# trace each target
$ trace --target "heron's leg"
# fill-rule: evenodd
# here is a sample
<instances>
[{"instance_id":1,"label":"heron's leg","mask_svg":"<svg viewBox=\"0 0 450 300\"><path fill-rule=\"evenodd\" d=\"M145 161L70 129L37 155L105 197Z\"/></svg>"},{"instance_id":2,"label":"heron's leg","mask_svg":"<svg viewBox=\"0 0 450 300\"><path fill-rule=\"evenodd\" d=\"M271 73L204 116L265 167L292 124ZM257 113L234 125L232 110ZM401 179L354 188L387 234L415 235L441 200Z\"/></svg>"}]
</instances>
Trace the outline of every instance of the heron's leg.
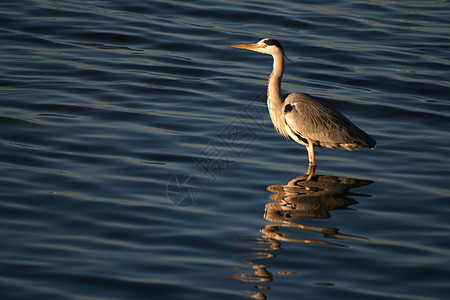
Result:
<instances>
[{"instance_id":1,"label":"heron's leg","mask_svg":"<svg viewBox=\"0 0 450 300\"><path fill-rule=\"evenodd\" d=\"M309 142L307 148L309 160L309 165L316 166L316 164L313 145L311 142Z\"/></svg>"},{"instance_id":2,"label":"heron's leg","mask_svg":"<svg viewBox=\"0 0 450 300\"><path fill-rule=\"evenodd\" d=\"M306 177L306 181L312 180L310 179L314 176L316 168L316 165L309 164L308 168L308 172L304 175L308 176Z\"/></svg>"},{"instance_id":3,"label":"heron's leg","mask_svg":"<svg viewBox=\"0 0 450 300\"><path fill-rule=\"evenodd\" d=\"M313 144L310 142L307 147L308 154L309 160L309 164L307 173L304 175L308 175L307 179L305 180L310 180L315 173L316 165L316 163L314 153Z\"/></svg>"}]
</instances>

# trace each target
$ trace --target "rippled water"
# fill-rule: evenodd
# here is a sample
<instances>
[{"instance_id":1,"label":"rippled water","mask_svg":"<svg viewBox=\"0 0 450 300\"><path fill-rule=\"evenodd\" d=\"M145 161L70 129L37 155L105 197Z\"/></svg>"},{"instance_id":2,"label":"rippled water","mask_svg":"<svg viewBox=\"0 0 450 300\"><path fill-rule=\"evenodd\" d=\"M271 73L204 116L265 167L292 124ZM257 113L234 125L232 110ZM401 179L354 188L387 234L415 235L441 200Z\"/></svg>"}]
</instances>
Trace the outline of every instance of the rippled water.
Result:
<instances>
[{"instance_id":1,"label":"rippled water","mask_svg":"<svg viewBox=\"0 0 450 300\"><path fill-rule=\"evenodd\" d=\"M449 87L450 69L449 5L447 1L304 1L300 3L264 1L49 1L2 1L0 5L0 171L0 258L0 295L5 299L246 299L445 299L450 291ZM265 85L272 66L270 56L229 48L234 44L255 42L266 36L280 40L292 62L287 62L283 85L284 92L301 91L325 98L378 141L377 149L352 152L317 149L318 173L310 182L303 179L308 161L305 148L276 134L270 122L265 102Z\"/></svg>"}]
</instances>

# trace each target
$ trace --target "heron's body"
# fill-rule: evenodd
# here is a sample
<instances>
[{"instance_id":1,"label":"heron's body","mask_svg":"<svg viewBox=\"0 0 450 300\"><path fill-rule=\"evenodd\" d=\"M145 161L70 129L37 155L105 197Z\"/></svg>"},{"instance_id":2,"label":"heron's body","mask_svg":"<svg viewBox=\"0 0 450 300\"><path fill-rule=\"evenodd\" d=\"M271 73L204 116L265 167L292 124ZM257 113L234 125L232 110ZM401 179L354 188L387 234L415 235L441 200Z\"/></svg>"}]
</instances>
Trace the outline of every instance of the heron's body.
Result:
<instances>
[{"instance_id":1,"label":"heron's body","mask_svg":"<svg viewBox=\"0 0 450 300\"><path fill-rule=\"evenodd\" d=\"M354 150L360 148L373 148L376 142L363 131L357 127L343 115L333 108L325 103L306 94L296 92L289 95L286 99L283 105L282 112L286 121L285 126L286 130L291 138L300 144L307 146L311 143L314 147L337 148L345 150ZM316 115L322 115L323 117L319 119Z\"/></svg>"},{"instance_id":2,"label":"heron's body","mask_svg":"<svg viewBox=\"0 0 450 300\"><path fill-rule=\"evenodd\" d=\"M284 69L284 54L283 49L280 43L271 39L264 39L255 44L237 45L232 47L251 50L272 55L273 59L273 70L269 78L267 93L267 102L270 116L276 130L285 137L289 137L298 143L307 147L309 157L310 171L312 166L316 165L314 154L314 147L337 148L345 150L354 150L360 148L374 148L376 143L370 136L356 126L342 114L326 103L309 95L297 92L291 93L283 100L281 96L281 81Z\"/></svg>"}]
</instances>

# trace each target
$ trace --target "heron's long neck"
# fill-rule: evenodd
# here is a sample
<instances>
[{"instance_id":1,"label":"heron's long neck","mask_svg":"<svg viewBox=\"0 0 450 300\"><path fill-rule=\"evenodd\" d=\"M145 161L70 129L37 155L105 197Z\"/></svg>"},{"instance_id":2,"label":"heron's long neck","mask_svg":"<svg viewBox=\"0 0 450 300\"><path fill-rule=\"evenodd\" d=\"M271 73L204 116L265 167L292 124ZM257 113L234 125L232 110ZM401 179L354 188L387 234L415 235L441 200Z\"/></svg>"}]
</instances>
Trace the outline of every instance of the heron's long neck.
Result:
<instances>
[{"instance_id":1,"label":"heron's long neck","mask_svg":"<svg viewBox=\"0 0 450 300\"><path fill-rule=\"evenodd\" d=\"M284 65L284 58L282 53L278 53L273 56L273 69L268 81L267 98L267 102L270 116L275 127L277 131L284 135L288 135L285 131L284 121L283 119L282 108L283 102L281 94L281 80L283 75Z\"/></svg>"}]
</instances>

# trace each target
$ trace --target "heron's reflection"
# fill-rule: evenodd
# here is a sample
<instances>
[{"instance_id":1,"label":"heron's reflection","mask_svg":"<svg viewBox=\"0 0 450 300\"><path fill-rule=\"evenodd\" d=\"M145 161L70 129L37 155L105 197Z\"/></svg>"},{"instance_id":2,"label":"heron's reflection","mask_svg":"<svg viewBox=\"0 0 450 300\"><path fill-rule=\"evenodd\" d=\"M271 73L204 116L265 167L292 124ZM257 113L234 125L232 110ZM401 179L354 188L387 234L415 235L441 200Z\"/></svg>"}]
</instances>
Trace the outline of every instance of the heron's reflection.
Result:
<instances>
[{"instance_id":1,"label":"heron's reflection","mask_svg":"<svg viewBox=\"0 0 450 300\"><path fill-rule=\"evenodd\" d=\"M233 273L233 278L246 282L252 282L257 290L251 291L251 297L255 299L266 299L263 290L270 288L265 283L272 281L273 274L269 271L270 267L267 260L275 258L274 250L281 250L282 242L288 242L337 246L346 246L340 240L348 240L365 241L366 238L338 232L338 228L314 225L310 225L300 220L308 218L322 219L331 218L330 211L334 210L347 209L358 202L350 197L356 197L369 196L361 194L355 194L349 191L350 189L371 184L372 181L325 175L318 175L310 176L306 174L289 181L286 185L271 185L266 188L273 193L270 197L271 201L266 204L264 218L272 223L266 225L261 229L262 237L254 238L237 238L234 240L251 245L245 249L252 251L233 255L234 257L242 256L243 261L252 266L252 273ZM287 275L297 273L293 271L277 272L277 275ZM310 237L312 232L321 235L314 238ZM301 237L306 233L307 238ZM289 231L289 234L282 231Z\"/></svg>"}]
</instances>

